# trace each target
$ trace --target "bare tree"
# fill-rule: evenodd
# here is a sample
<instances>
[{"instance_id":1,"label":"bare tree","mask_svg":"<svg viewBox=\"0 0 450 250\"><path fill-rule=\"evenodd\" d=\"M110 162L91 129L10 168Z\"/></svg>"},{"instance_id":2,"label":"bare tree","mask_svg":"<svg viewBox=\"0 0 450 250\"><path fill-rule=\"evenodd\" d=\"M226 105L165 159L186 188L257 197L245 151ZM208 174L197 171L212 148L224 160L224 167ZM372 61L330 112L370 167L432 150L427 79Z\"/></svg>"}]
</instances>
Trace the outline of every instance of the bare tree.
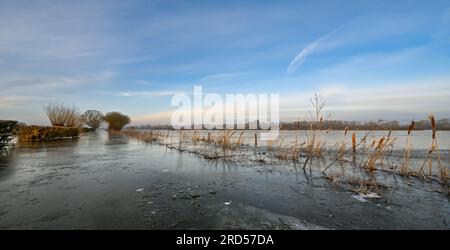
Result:
<instances>
[{"instance_id":1,"label":"bare tree","mask_svg":"<svg viewBox=\"0 0 450 250\"><path fill-rule=\"evenodd\" d=\"M326 100L325 99L321 94L315 93L313 97L310 100L311 103L314 109L313 119L316 123L320 121L322 109L324 108L326 104Z\"/></svg>"},{"instance_id":2,"label":"bare tree","mask_svg":"<svg viewBox=\"0 0 450 250\"><path fill-rule=\"evenodd\" d=\"M55 104L51 105L48 105L44 106L44 110L53 126L75 127L79 127L81 126L81 122L79 113L75 107L71 106L67 106L63 104Z\"/></svg>"},{"instance_id":3,"label":"bare tree","mask_svg":"<svg viewBox=\"0 0 450 250\"><path fill-rule=\"evenodd\" d=\"M103 114L99 111L95 110L88 110L81 116L81 120L88 126L95 130L101 126L104 120L104 118Z\"/></svg>"},{"instance_id":4,"label":"bare tree","mask_svg":"<svg viewBox=\"0 0 450 250\"><path fill-rule=\"evenodd\" d=\"M320 154L320 144L318 143L319 139L320 133L319 133L322 128L323 122L322 111L326 104L325 98L321 95L316 93L310 100L313 107L313 113L309 113L313 121L311 124L310 131L305 131L307 140L307 157L304 163L303 168L305 168L307 163L310 159L314 153Z\"/></svg>"}]
</instances>

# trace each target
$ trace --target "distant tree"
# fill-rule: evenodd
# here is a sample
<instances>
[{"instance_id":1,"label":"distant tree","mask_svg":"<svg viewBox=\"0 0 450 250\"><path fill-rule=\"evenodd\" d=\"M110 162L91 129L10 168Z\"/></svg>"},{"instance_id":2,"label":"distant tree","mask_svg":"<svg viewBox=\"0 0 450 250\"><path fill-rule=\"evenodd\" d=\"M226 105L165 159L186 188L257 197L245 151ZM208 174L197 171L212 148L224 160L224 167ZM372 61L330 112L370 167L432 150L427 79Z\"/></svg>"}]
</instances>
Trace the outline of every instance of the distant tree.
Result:
<instances>
[{"instance_id":1,"label":"distant tree","mask_svg":"<svg viewBox=\"0 0 450 250\"><path fill-rule=\"evenodd\" d=\"M82 122L88 126L95 130L99 128L102 124L104 120L104 116L103 115L100 111L94 110L87 110L81 117Z\"/></svg>"},{"instance_id":2,"label":"distant tree","mask_svg":"<svg viewBox=\"0 0 450 250\"><path fill-rule=\"evenodd\" d=\"M110 112L105 115L104 119L109 125L108 129L111 130L119 131L125 126L131 122L130 118L128 116L124 115L119 112Z\"/></svg>"},{"instance_id":3,"label":"distant tree","mask_svg":"<svg viewBox=\"0 0 450 250\"><path fill-rule=\"evenodd\" d=\"M314 113L315 114L311 115L314 121L314 122L318 122L320 118L322 110L325 106L326 105L326 101L324 97L320 94L316 93L310 100L311 103L314 109Z\"/></svg>"},{"instance_id":4,"label":"distant tree","mask_svg":"<svg viewBox=\"0 0 450 250\"><path fill-rule=\"evenodd\" d=\"M76 127L80 127L81 125L81 121L79 113L75 107L71 106L67 106L63 104L58 104L54 105L50 105L44 106L44 110L48 117L52 125L53 126Z\"/></svg>"}]
</instances>

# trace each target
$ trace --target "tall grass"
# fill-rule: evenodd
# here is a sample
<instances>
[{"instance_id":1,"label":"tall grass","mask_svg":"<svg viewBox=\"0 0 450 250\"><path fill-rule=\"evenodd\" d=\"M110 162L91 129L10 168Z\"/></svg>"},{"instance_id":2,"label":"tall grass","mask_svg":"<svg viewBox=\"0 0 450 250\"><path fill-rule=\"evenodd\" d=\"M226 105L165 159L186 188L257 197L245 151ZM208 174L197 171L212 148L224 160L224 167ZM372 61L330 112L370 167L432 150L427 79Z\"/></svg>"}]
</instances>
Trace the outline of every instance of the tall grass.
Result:
<instances>
[{"instance_id":1,"label":"tall grass","mask_svg":"<svg viewBox=\"0 0 450 250\"><path fill-rule=\"evenodd\" d=\"M440 175L442 179L446 182L447 182L448 178L448 168L442 164L441 159L436 133L437 135L437 129L434 114L430 114L429 119L431 123L432 129L432 137L430 149L429 149L427 154L427 158L423 163L420 168L418 172L420 176L425 177L424 168L427 163L428 165L428 176L432 176L433 160L433 156L435 156L439 170Z\"/></svg>"},{"instance_id":2,"label":"tall grass","mask_svg":"<svg viewBox=\"0 0 450 250\"><path fill-rule=\"evenodd\" d=\"M364 166L367 170L371 171L376 170L377 166L377 162L378 163L382 164L382 160L384 155L385 155L389 148L389 147L393 145L396 139L396 138L391 137L391 132L386 136L384 136L377 141L376 144L371 150L366 162L365 162Z\"/></svg>"},{"instance_id":3,"label":"tall grass","mask_svg":"<svg viewBox=\"0 0 450 250\"><path fill-rule=\"evenodd\" d=\"M57 127L33 126L20 126L18 136L18 142L34 142L49 141L65 139L73 139L79 136L79 128Z\"/></svg>"},{"instance_id":4,"label":"tall grass","mask_svg":"<svg viewBox=\"0 0 450 250\"><path fill-rule=\"evenodd\" d=\"M324 120L319 117L317 125L307 132L309 136L302 141L297 138L288 144L282 139L270 141L264 146L253 147L247 143L252 140L254 136L246 137L245 131L231 130L212 130L202 133L198 130L180 130L169 136L168 132L152 131L126 130L122 133L146 142L164 142L172 148L202 155L205 159L231 158L235 156L251 156L253 151L252 160L257 161L263 157L264 161L271 160L289 161L293 163L302 163L304 168L307 162L315 166L327 176L336 174L330 169L338 160L341 164L341 175L348 175L359 178L352 183L367 191L374 191L380 186L376 178L379 172L392 174L409 175L415 171L419 166L413 165L410 159L412 155L414 131L414 122L409 126L407 139L403 154L399 159L395 159L399 164L399 168L394 167L395 162L390 158L397 140L390 129L385 135L375 137L370 130L360 135L355 131L350 132L350 127L344 131L342 143L336 143L336 150L324 147L327 143L325 135L332 129L324 130L319 123ZM425 162L420 170L425 177L425 170L432 159L434 166L439 166L439 174L445 181L448 177L447 169L444 162L441 163L437 141L437 130L434 124L435 129L432 135L432 145ZM428 172L428 176L437 172ZM324 169L320 164L326 164ZM344 182L351 183L348 179ZM330 179L336 180L336 176ZM171 146L175 144L179 147ZM350 155L351 159L346 157Z\"/></svg>"},{"instance_id":5,"label":"tall grass","mask_svg":"<svg viewBox=\"0 0 450 250\"><path fill-rule=\"evenodd\" d=\"M412 139L413 141L413 133L415 125L415 123L416 122L412 121L408 128L408 132L406 144L404 150L403 162L401 163L400 172L401 175L408 175L409 173L409 168L411 152L413 148Z\"/></svg>"}]
</instances>

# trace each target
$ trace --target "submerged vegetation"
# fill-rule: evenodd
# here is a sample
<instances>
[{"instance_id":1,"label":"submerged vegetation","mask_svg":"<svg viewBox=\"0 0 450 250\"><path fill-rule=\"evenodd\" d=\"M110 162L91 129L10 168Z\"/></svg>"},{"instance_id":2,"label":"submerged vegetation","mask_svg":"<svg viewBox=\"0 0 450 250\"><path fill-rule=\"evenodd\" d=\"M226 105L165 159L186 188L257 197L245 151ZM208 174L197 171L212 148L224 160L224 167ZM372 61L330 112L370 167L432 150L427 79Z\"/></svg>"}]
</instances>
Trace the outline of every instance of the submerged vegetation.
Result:
<instances>
[{"instance_id":1,"label":"submerged vegetation","mask_svg":"<svg viewBox=\"0 0 450 250\"><path fill-rule=\"evenodd\" d=\"M158 143L175 150L197 154L208 160L223 159L247 165L283 165L287 164L321 173L324 178L337 185L350 185L352 191L367 194L373 192L379 193L381 189L387 188L389 180L396 176L416 177L443 185L444 191L448 196L448 165L440 159L437 146L432 146L425 159L421 157L411 159L411 150L412 130L408 136L407 144L404 148L403 157L399 154L393 154L393 149L398 137L392 135L392 131L387 131L385 135L379 136L374 136L370 130L358 139L355 132L343 131L343 141L333 146L327 143L325 134L329 133L328 129L321 129L319 124L314 134L314 129L307 131L308 137L304 142L295 139L293 143L285 143L283 137L276 141L267 141L264 146L256 140L253 144L250 137L243 138L245 131L232 130L190 131L183 130L172 132L165 130L140 130L131 128L123 130L121 134L149 143Z\"/></svg>"},{"instance_id":2,"label":"submerged vegetation","mask_svg":"<svg viewBox=\"0 0 450 250\"><path fill-rule=\"evenodd\" d=\"M440 184L444 187L444 193L448 196L448 162L443 161L439 149L436 135L438 130L434 115L430 115L429 120L432 130L431 143L430 148L425 156L412 159L412 144L414 132L417 123L412 121L407 130L406 145L401 145L402 153L394 152L394 145L398 144L397 137L393 135L392 130L385 131L383 135L375 136L372 130L368 130L358 138L356 131L346 127L342 133L343 137L341 142L331 146L327 141L327 136L334 128L328 127L322 112L326 102L320 95L315 95L311 101L314 109L310 115L309 127L305 132L304 142L296 138L293 142L285 143L284 137L274 141L266 141L263 146L259 141L256 133L252 144L248 129L245 140L243 139L245 131L233 130L180 130L176 131L164 130L150 130L130 128L124 130L122 134L150 143L155 142L180 151L198 154L207 159L226 159L238 162L243 161L245 165L260 164L280 165L285 163L322 173L323 177L334 184L342 186L351 186L351 190L362 194L379 193L381 189L388 188L390 180L396 181L395 176L416 177Z\"/></svg>"},{"instance_id":3,"label":"submerged vegetation","mask_svg":"<svg viewBox=\"0 0 450 250\"><path fill-rule=\"evenodd\" d=\"M422 158L414 156L413 149L414 132L417 128L418 122L412 121L407 128L405 145L400 145L403 150L400 154L394 151L394 145L398 144L397 139L390 129L377 136L373 135L373 131L369 129L363 134L347 125L342 132L342 139L333 145L327 141L327 134L336 129L322 113L326 103L325 99L319 95L315 95L311 100L313 109L309 115L309 119L303 123L309 126L304 132L304 139L281 138L270 141L259 141L257 130L254 134L246 130L182 130L172 131L166 127L159 129L142 129L130 127L121 130L132 121L129 117L119 112L110 112L104 115L99 111L89 109L81 116L75 107L63 105L47 105L44 109L53 127L17 125L15 121L1 121L0 126L0 147L4 147L16 134L18 142L38 142L77 138L80 132L95 130L101 127L104 122L108 123L108 130L113 133L121 133L126 136L132 137L147 143L160 143L171 149L198 154L209 160L218 159L224 159L244 162L250 165L252 161L258 164L289 164L320 173L333 184L353 185L353 189L363 193L378 192L379 188L386 187L382 182L389 178L386 174L392 176L416 177L443 184L446 188L444 193L448 194L448 161L443 159L438 145L437 136L440 124L447 124L442 120L438 122L434 115L430 115L427 122L420 122L420 127L430 123L431 133L430 146ZM381 173L383 176L382 181L378 180ZM83 124L90 128L82 128ZM282 123L281 128L286 125Z\"/></svg>"}]
</instances>

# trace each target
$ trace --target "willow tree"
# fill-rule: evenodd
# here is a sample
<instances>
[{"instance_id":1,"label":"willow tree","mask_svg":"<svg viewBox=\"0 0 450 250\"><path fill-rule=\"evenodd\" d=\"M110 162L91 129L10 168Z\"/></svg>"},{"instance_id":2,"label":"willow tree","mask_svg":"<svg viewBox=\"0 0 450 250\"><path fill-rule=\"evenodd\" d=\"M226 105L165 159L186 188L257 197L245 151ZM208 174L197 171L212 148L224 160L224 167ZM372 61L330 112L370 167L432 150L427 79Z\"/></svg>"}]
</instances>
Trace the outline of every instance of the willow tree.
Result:
<instances>
[{"instance_id":1,"label":"willow tree","mask_svg":"<svg viewBox=\"0 0 450 250\"><path fill-rule=\"evenodd\" d=\"M94 130L98 129L102 124L104 122L104 118L103 114L99 111L95 110L87 110L81 117L82 122L93 129Z\"/></svg>"},{"instance_id":2,"label":"willow tree","mask_svg":"<svg viewBox=\"0 0 450 250\"><path fill-rule=\"evenodd\" d=\"M124 115L119 112L110 112L105 115L104 120L109 124L108 129L111 130L119 131L125 126L131 122L130 118L128 116Z\"/></svg>"},{"instance_id":3,"label":"willow tree","mask_svg":"<svg viewBox=\"0 0 450 250\"><path fill-rule=\"evenodd\" d=\"M78 110L73 106L67 106L63 104L55 104L51 105L48 105L44 106L44 110L52 125L52 126L75 127L80 127L81 123L80 116Z\"/></svg>"}]
</instances>

